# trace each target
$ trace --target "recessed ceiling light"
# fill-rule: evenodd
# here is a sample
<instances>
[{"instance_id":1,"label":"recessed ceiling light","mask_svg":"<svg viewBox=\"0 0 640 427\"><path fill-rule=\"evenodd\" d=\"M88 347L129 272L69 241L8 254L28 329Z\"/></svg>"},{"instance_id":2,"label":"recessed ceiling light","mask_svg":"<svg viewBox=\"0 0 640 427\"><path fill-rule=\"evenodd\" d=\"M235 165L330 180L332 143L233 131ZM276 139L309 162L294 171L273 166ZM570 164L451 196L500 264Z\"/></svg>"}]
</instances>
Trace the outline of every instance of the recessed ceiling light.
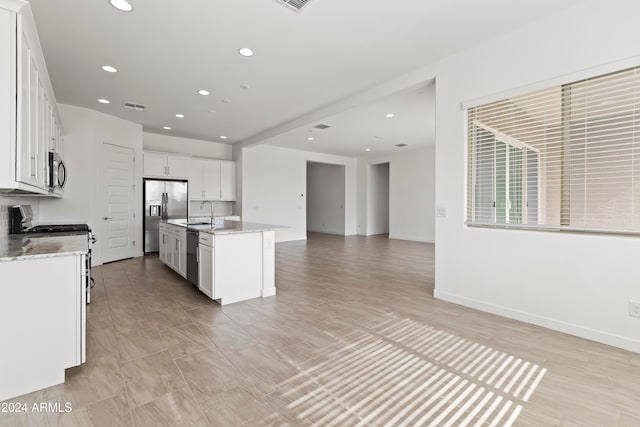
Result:
<instances>
[{"instance_id":1,"label":"recessed ceiling light","mask_svg":"<svg viewBox=\"0 0 640 427\"><path fill-rule=\"evenodd\" d=\"M164 126L163 129L167 130L171 130L172 128L168 126Z\"/></svg>"},{"instance_id":2,"label":"recessed ceiling light","mask_svg":"<svg viewBox=\"0 0 640 427\"><path fill-rule=\"evenodd\" d=\"M101 99L103 98L99 99L98 98L98 102L104 104L109 104L110 102L109 100L105 99Z\"/></svg>"},{"instance_id":3,"label":"recessed ceiling light","mask_svg":"<svg viewBox=\"0 0 640 427\"><path fill-rule=\"evenodd\" d=\"M100 68L105 71L111 73L116 73L117 71L118 70L114 67L109 65L104 65Z\"/></svg>"},{"instance_id":4,"label":"recessed ceiling light","mask_svg":"<svg viewBox=\"0 0 640 427\"><path fill-rule=\"evenodd\" d=\"M308 141L312 141L316 138L312 137L308 137L307 139Z\"/></svg>"},{"instance_id":5,"label":"recessed ceiling light","mask_svg":"<svg viewBox=\"0 0 640 427\"><path fill-rule=\"evenodd\" d=\"M124 0L109 0L109 2L112 6L121 11L126 12L131 12L133 9L133 7L128 1Z\"/></svg>"},{"instance_id":6,"label":"recessed ceiling light","mask_svg":"<svg viewBox=\"0 0 640 427\"><path fill-rule=\"evenodd\" d=\"M369 152L370 150L371 152L371 148L366 148L365 151Z\"/></svg>"},{"instance_id":7,"label":"recessed ceiling light","mask_svg":"<svg viewBox=\"0 0 640 427\"><path fill-rule=\"evenodd\" d=\"M216 110L210 109L212 110L208 110L209 113L214 114L216 113Z\"/></svg>"},{"instance_id":8,"label":"recessed ceiling light","mask_svg":"<svg viewBox=\"0 0 640 427\"><path fill-rule=\"evenodd\" d=\"M221 135L223 136L220 136L221 139L227 139L227 136Z\"/></svg>"},{"instance_id":9,"label":"recessed ceiling light","mask_svg":"<svg viewBox=\"0 0 640 427\"><path fill-rule=\"evenodd\" d=\"M244 84L240 85L241 90L242 89L246 89L245 90L250 88L250 86L246 84Z\"/></svg>"},{"instance_id":10,"label":"recessed ceiling light","mask_svg":"<svg viewBox=\"0 0 640 427\"><path fill-rule=\"evenodd\" d=\"M246 57L250 57L254 55L254 53L252 49L246 47L238 49L238 53L242 56Z\"/></svg>"},{"instance_id":11,"label":"recessed ceiling light","mask_svg":"<svg viewBox=\"0 0 640 427\"><path fill-rule=\"evenodd\" d=\"M202 89L200 90L198 90L198 94L205 96L211 95L210 94L210 92L208 90Z\"/></svg>"},{"instance_id":12,"label":"recessed ceiling light","mask_svg":"<svg viewBox=\"0 0 640 427\"><path fill-rule=\"evenodd\" d=\"M175 117L180 118L184 118L185 116L183 114L177 113L179 114L175 114Z\"/></svg>"},{"instance_id":13,"label":"recessed ceiling light","mask_svg":"<svg viewBox=\"0 0 640 427\"><path fill-rule=\"evenodd\" d=\"M384 117L389 118L393 118L395 115L393 113L389 113Z\"/></svg>"}]
</instances>

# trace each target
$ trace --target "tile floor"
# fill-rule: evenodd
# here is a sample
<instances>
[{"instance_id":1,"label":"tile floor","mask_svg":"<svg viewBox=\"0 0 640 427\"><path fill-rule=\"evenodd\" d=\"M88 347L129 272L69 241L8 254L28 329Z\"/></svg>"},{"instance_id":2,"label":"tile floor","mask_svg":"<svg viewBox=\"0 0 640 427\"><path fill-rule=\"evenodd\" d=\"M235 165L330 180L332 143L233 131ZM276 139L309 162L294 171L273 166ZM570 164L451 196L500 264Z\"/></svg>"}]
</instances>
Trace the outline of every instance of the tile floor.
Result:
<instances>
[{"instance_id":1,"label":"tile floor","mask_svg":"<svg viewBox=\"0 0 640 427\"><path fill-rule=\"evenodd\" d=\"M93 269L96 284L88 311L87 364L66 371L66 383L8 401L72 403L71 413L0 414L0 426L258 426L297 425L338 426L392 425L479 426L483 425L550 426L640 426L640 355L432 299L434 245L369 237L341 237L313 234L307 242L278 243L276 263L277 296L220 307L205 297L152 256L114 263Z\"/></svg>"}]
</instances>

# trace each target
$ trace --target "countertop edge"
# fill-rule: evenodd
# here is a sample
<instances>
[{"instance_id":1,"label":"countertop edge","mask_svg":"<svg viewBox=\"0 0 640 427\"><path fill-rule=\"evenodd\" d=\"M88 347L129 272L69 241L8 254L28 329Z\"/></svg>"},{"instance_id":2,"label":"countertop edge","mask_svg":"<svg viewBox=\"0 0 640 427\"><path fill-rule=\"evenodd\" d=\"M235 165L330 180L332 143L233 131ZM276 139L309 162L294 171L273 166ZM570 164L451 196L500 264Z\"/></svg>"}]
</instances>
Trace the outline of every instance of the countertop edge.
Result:
<instances>
[{"instance_id":1,"label":"countertop edge","mask_svg":"<svg viewBox=\"0 0 640 427\"><path fill-rule=\"evenodd\" d=\"M0 257L0 262L6 262L24 260L38 259L58 257L68 256L87 255L88 251L70 251L68 252L63 252L40 254L27 255L23 255L12 257Z\"/></svg>"}]
</instances>

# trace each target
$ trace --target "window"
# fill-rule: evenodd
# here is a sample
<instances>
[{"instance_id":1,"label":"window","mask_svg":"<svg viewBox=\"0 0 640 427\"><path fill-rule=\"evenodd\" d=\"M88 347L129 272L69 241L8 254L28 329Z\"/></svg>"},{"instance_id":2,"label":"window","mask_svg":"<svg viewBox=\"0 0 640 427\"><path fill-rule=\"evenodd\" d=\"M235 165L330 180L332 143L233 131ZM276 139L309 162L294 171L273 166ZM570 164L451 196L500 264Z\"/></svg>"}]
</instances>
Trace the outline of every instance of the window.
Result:
<instances>
[{"instance_id":1,"label":"window","mask_svg":"<svg viewBox=\"0 0 640 427\"><path fill-rule=\"evenodd\" d=\"M640 67L629 69L467 109L467 225L615 232L640 232Z\"/></svg>"}]
</instances>

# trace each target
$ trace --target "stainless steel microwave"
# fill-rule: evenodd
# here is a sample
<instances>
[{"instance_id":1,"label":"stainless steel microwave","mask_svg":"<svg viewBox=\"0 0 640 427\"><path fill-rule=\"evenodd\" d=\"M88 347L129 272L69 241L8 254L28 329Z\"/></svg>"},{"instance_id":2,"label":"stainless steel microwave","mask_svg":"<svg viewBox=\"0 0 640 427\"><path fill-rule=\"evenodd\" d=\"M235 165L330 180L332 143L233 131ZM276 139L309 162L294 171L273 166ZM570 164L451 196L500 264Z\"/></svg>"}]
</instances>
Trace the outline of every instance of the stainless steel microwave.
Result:
<instances>
[{"instance_id":1,"label":"stainless steel microwave","mask_svg":"<svg viewBox=\"0 0 640 427\"><path fill-rule=\"evenodd\" d=\"M65 186L67 177L66 166L61 157L58 153L51 151L53 152L49 152L49 183L50 191L57 194L61 194Z\"/></svg>"}]
</instances>

